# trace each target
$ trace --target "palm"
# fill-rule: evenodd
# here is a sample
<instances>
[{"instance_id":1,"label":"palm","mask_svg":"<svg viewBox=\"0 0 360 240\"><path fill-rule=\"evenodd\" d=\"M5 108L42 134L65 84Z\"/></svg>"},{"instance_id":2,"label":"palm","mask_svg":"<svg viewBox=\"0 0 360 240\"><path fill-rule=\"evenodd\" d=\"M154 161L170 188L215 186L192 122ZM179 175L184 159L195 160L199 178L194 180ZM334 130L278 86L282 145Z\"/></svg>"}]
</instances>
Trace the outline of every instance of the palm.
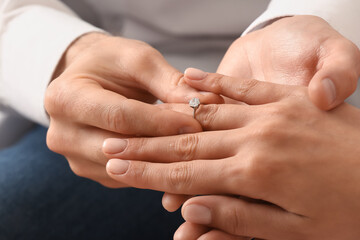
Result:
<instances>
[{"instance_id":1,"label":"palm","mask_svg":"<svg viewBox=\"0 0 360 240\"><path fill-rule=\"evenodd\" d=\"M310 81L327 55L328 52L323 52L325 46L326 51L331 45L330 37L340 35L334 30L324 21L319 20L318 23L301 21L291 18L284 18L261 30L254 32L236 40L229 49L218 68L219 73L235 77L250 78L277 83L296 85L308 85ZM302 30L307 29L307 31Z\"/></svg>"}]
</instances>

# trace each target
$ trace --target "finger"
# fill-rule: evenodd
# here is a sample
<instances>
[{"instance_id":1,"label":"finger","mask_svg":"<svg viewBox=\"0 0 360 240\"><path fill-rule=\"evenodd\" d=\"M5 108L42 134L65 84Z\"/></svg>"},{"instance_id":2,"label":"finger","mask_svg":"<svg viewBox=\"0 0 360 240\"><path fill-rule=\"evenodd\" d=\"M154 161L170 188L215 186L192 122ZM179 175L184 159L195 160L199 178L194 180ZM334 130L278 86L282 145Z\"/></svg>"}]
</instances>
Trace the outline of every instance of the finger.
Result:
<instances>
[{"instance_id":1,"label":"finger","mask_svg":"<svg viewBox=\"0 0 360 240\"><path fill-rule=\"evenodd\" d=\"M301 227L307 220L307 218L292 214L287 212L282 209L272 205L267 205L255 203L251 203L237 198L222 196L202 196L190 199L182 206L182 214L185 220L195 224L199 224L218 229L227 233L239 236L249 236L266 239L295 239L294 234L300 233L302 229Z\"/></svg>"},{"instance_id":2,"label":"finger","mask_svg":"<svg viewBox=\"0 0 360 240\"><path fill-rule=\"evenodd\" d=\"M116 138L121 136L118 134L94 128L81 126L81 125L70 123L62 124L62 122L56 121L51 121L47 136L47 146L53 151L65 155L74 174L86 178L91 179L109 188L118 188L128 186L110 178L107 173L105 167L107 160L101 149L101 144L105 138L112 136Z\"/></svg>"},{"instance_id":3,"label":"finger","mask_svg":"<svg viewBox=\"0 0 360 240\"><path fill-rule=\"evenodd\" d=\"M56 108L48 108L52 115L61 118L67 118L79 123L96 127L123 134L134 135L154 136L173 135L184 133L195 132L201 131L201 125L191 117L180 113L164 109L160 109L156 106L140 102L135 100L127 99L120 95L111 91L108 91L93 83L86 82L86 84L80 84L81 88L72 87L73 91L61 91L59 97L53 96L53 101Z\"/></svg>"},{"instance_id":4,"label":"finger","mask_svg":"<svg viewBox=\"0 0 360 240\"><path fill-rule=\"evenodd\" d=\"M180 72L168 63L162 55L158 53L156 57L152 56L150 60L153 64L141 64L142 68L137 71L135 77L145 89L164 102L181 103L187 103L191 99L195 97L199 98L201 102L206 103L223 103L223 99L216 94L208 92L204 92L202 93L186 84L183 78L184 74Z\"/></svg>"},{"instance_id":5,"label":"finger","mask_svg":"<svg viewBox=\"0 0 360 240\"><path fill-rule=\"evenodd\" d=\"M347 42L339 44L337 42L333 42L325 47L332 50L324 57L324 59L319 60L322 62L319 69L310 82L308 92L309 90L309 97L316 106L324 110L329 110L344 102L356 89L357 83L360 76L360 53L358 49L354 44Z\"/></svg>"},{"instance_id":6,"label":"finger","mask_svg":"<svg viewBox=\"0 0 360 240\"><path fill-rule=\"evenodd\" d=\"M102 150L102 145L105 139L110 138L120 138L124 137L123 135L116 133L93 127L85 126L80 124L57 121L51 121L50 126L47 133L47 145L49 149L53 151L61 154L67 156L71 156L75 158L79 158L88 159L88 161L93 162L100 164L104 167L108 161L108 159Z\"/></svg>"},{"instance_id":7,"label":"finger","mask_svg":"<svg viewBox=\"0 0 360 240\"><path fill-rule=\"evenodd\" d=\"M304 87L283 85L250 79L235 78L215 73L208 73L201 78L199 73L200 70L191 68L186 70L184 79L186 83L195 88L203 91L207 91L223 95L227 97L253 105L264 104L278 101L291 95L303 95L306 88Z\"/></svg>"},{"instance_id":8,"label":"finger","mask_svg":"<svg viewBox=\"0 0 360 240\"><path fill-rule=\"evenodd\" d=\"M186 134L178 136L151 138L133 138L123 139L115 138L105 139L103 147L103 151L108 158L116 158L134 160L139 160L157 162L167 163L171 162L188 161L196 159L217 159L230 157L235 155L238 147L233 144L236 136L238 142L242 137L240 136L229 135L227 131L219 131L215 132L204 132L197 134Z\"/></svg>"},{"instance_id":9,"label":"finger","mask_svg":"<svg viewBox=\"0 0 360 240\"><path fill-rule=\"evenodd\" d=\"M86 159L77 158L73 158L69 157L70 158L67 158L70 167L73 173L78 176L81 177L93 180L93 181L97 182L102 185L109 188L120 188L127 187L129 186L125 184L118 181L116 181L109 177L106 171L105 166L93 162Z\"/></svg>"},{"instance_id":10,"label":"finger","mask_svg":"<svg viewBox=\"0 0 360 240\"><path fill-rule=\"evenodd\" d=\"M165 209L170 212L174 212L178 210L185 201L186 201L193 196L186 195L172 194L168 193L164 193L162 200L162 204Z\"/></svg>"},{"instance_id":11,"label":"finger","mask_svg":"<svg viewBox=\"0 0 360 240\"><path fill-rule=\"evenodd\" d=\"M228 234L219 230L213 229L206 233L201 236L202 237L197 238L197 240L220 240L218 239L225 240L249 240L252 238L248 237L237 236L229 234Z\"/></svg>"},{"instance_id":12,"label":"finger","mask_svg":"<svg viewBox=\"0 0 360 240\"><path fill-rule=\"evenodd\" d=\"M210 230L210 228L206 227L206 226L194 224L186 222L182 224L175 233L174 236L174 240L196 240L201 236Z\"/></svg>"},{"instance_id":13,"label":"finger","mask_svg":"<svg viewBox=\"0 0 360 240\"><path fill-rule=\"evenodd\" d=\"M259 117L264 115L264 111L268 110L262 106L251 106L244 104L213 104L205 105L201 104L199 108L196 111L195 117L197 121L202 125L203 130L209 131L226 130L238 128L242 127L246 125L250 122ZM158 106L161 108L183 113L192 116L193 114L193 109L188 106L190 105L178 104L162 104Z\"/></svg>"},{"instance_id":14,"label":"finger","mask_svg":"<svg viewBox=\"0 0 360 240\"><path fill-rule=\"evenodd\" d=\"M110 177L116 180L137 188L149 189L176 194L192 195L205 194L231 194L247 196L251 198L261 199L264 189L260 189L256 181L246 176L250 176L246 172L247 166L246 161L240 161L236 159L229 158L220 160L199 160L186 162L170 163L152 163L137 161L130 161L115 159L109 160L106 168ZM237 161L235 168L231 161Z\"/></svg>"}]
</instances>

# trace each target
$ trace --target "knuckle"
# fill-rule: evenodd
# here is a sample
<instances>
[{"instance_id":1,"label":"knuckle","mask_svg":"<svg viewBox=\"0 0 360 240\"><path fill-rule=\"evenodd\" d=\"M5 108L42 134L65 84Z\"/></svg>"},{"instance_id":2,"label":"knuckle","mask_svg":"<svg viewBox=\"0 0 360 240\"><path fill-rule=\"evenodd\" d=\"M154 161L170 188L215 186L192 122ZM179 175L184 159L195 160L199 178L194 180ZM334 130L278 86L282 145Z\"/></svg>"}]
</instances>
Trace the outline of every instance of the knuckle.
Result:
<instances>
[{"instance_id":1,"label":"knuckle","mask_svg":"<svg viewBox=\"0 0 360 240\"><path fill-rule=\"evenodd\" d=\"M261 151L259 152L253 153L248 162L246 168L246 175L251 178L255 178L261 176L263 177L267 175L268 171L267 167L269 160L267 160L268 158L268 156Z\"/></svg>"},{"instance_id":2,"label":"knuckle","mask_svg":"<svg viewBox=\"0 0 360 240\"><path fill-rule=\"evenodd\" d=\"M165 102L173 103L178 102L179 102L179 99L182 99L182 95L180 95L176 92L176 88L178 87L182 87L183 83L184 74L181 73L177 71L165 71L160 74L162 74L161 77L163 79L169 79L169 85L167 85L168 89L165 94L164 92L164 98ZM178 97L180 96L181 98Z\"/></svg>"},{"instance_id":3,"label":"knuckle","mask_svg":"<svg viewBox=\"0 0 360 240\"><path fill-rule=\"evenodd\" d=\"M229 176L225 178L224 179L224 191L238 193L239 191L239 183L243 182L243 177L246 177L246 172L248 163L246 161L246 164L240 164L242 165L235 164L231 164L223 165L219 170L219 175L225 176Z\"/></svg>"},{"instance_id":4,"label":"knuckle","mask_svg":"<svg viewBox=\"0 0 360 240\"><path fill-rule=\"evenodd\" d=\"M279 129L282 117L274 116L273 119L267 121L259 126L257 126L254 130L252 134L252 140L253 140L258 143L263 143L267 144L271 142L277 135L280 130Z\"/></svg>"},{"instance_id":5,"label":"knuckle","mask_svg":"<svg viewBox=\"0 0 360 240\"><path fill-rule=\"evenodd\" d=\"M306 99L308 98L308 88L303 86L292 86L291 89L291 91L289 91L287 97L297 98L301 98Z\"/></svg>"},{"instance_id":6,"label":"knuckle","mask_svg":"<svg viewBox=\"0 0 360 240\"><path fill-rule=\"evenodd\" d=\"M204 129L210 129L213 124L215 121L220 108L220 106L216 104L211 104L209 105L203 106L199 109L197 117L197 119L201 124Z\"/></svg>"},{"instance_id":7,"label":"knuckle","mask_svg":"<svg viewBox=\"0 0 360 240\"><path fill-rule=\"evenodd\" d=\"M137 54L137 59L136 57L137 62L141 65L145 65L150 63L148 62L151 61L151 58L156 52L153 48L145 46L141 47L140 46L140 50Z\"/></svg>"},{"instance_id":8,"label":"knuckle","mask_svg":"<svg viewBox=\"0 0 360 240\"><path fill-rule=\"evenodd\" d=\"M298 119L304 117L299 112L303 113L304 112L311 113L312 109L305 104L301 100L301 102L296 98L290 98L285 102L279 102L276 104L267 107L266 110L268 118L263 125L264 130L275 130L275 132L280 132L285 126L290 127L288 126Z\"/></svg>"},{"instance_id":9,"label":"knuckle","mask_svg":"<svg viewBox=\"0 0 360 240\"><path fill-rule=\"evenodd\" d=\"M238 84L235 88L235 93L239 99L241 99L245 97L250 96L254 91L259 83L259 81L252 79L247 79L249 80L244 80Z\"/></svg>"},{"instance_id":10,"label":"knuckle","mask_svg":"<svg viewBox=\"0 0 360 240\"><path fill-rule=\"evenodd\" d=\"M231 209L231 212L228 213L229 218L226 219L234 219L232 220L229 226L232 233L238 235L248 236L248 228L246 223L247 223L246 219L250 219L248 218L252 216L247 216L247 212L243 209L245 208L240 206L244 205L243 204L236 206L235 209Z\"/></svg>"},{"instance_id":11,"label":"knuckle","mask_svg":"<svg viewBox=\"0 0 360 240\"><path fill-rule=\"evenodd\" d=\"M192 169L190 164L184 163L178 163L172 167L169 172L167 178L167 184L168 182L170 188L177 192L181 191L190 187L191 183Z\"/></svg>"},{"instance_id":12,"label":"knuckle","mask_svg":"<svg viewBox=\"0 0 360 240\"><path fill-rule=\"evenodd\" d=\"M57 131L50 123L50 126L47 132L46 141L46 143L49 149L54 152L62 154L64 150L63 148L64 144L63 143L63 139L64 138L60 137L61 132Z\"/></svg>"},{"instance_id":13,"label":"knuckle","mask_svg":"<svg viewBox=\"0 0 360 240\"><path fill-rule=\"evenodd\" d=\"M210 88L213 93L218 94L222 93L223 86L222 85L222 84L224 81L225 76L220 74L213 74L211 78L208 79L208 84Z\"/></svg>"},{"instance_id":14,"label":"knuckle","mask_svg":"<svg viewBox=\"0 0 360 240\"><path fill-rule=\"evenodd\" d=\"M126 174L127 183L132 183L128 185L130 185L134 187L141 188L147 187L148 182L149 184L149 179L154 176L154 171L151 170L153 169L149 169L149 167L147 163L143 162L137 162L131 161L129 166L128 169L125 174Z\"/></svg>"},{"instance_id":15,"label":"knuckle","mask_svg":"<svg viewBox=\"0 0 360 240\"><path fill-rule=\"evenodd\" d=\"M283 117L292 112L287 110L289 110L286 105L287 104L278 103L275 105L269 106L266 111L269 115L271 119L276 119L278 120ZM279 124L274 121L273 120L272 124ZM271 121L266 121L269 122Z\"/></svg>"},{"instance_id":16,"label":"knuckle","mask_svg":"<svg viewBox=\"0 0 360 240\"><path fill-rule=\"evenodd\" d=\"M106 126L110 129L116 132L125 134L126 133L122 131L126 129L126 121L124 112L126 111L125 109L127 108L128 100L125 100L120 103L122 104L109 104L108 106L104 106L102 111L101 112L101 118L104 119Z\"/></svg>"},{"instance_id":17,"label":"knuckle","mask_svg":"<svg viewBox=\"0 0 360 240\"><path fill-rule=\"evenodd\" d=\"M264 199L268 199L270 193L269 189L275 190L278 187L273 184L277 183L279 176L283 175L289 172L289 168L293 168L292 163L288 161L288 155L284 156L280 154L276 154L276 158L272 157L269 153L275 148L266 147L261 150L254 153L250 156L246 165L244 168L244 177L250 180L251 184L251 190L257 193L259 198Z\"/></svg>"},{"instance_id":18,"label":"knuckle","mask_svg":"<svg viewBox=\"0 0 360 240\"><path fill-rule=\"evenodd\" d=\"M137 46L132 53L134 57L134 59L133 59L135 64L133 64L134 68L135 66L143 68L149 66L154 66L154 58L159 57L161 56L160 52L146 43L140 42L140 44L137 44Z\"/></svg>"},{"instance_id":19,"label":"knuckle","mask_svg":"<svg viewBox=\"0 0 360 240\"><path fill-rule=\"evenodd\" d=\"M125 156L128 154L130 154L133 159L134 156L136 160L138 160L142 159L141 156L147 156L147 155L149 152L149 150L152 150L151 145L151 139L140 137L138 138L128 138L126 139L127 143L125 150L122 152L120 153L123 154ZM135 157L137 156L141 157L138 159Z\"/></svg>"},{"instance_id":20,"label":"knuckle","mask_svg":"<svg viewBox=\"0 0 360 240\"><path fill-rule=\"evenodd\" d=\"M182 159L184 161L188 161L193 160L195 156L196 150L199 140L198 136L194 134L186 134L188 135L179 136L174 145L174 151L178 158L178 159Z\"/></svg>"},{"instance_id":21,"label":"knuckle","mask_svg":"<svg viewBox=\"0 0 360 240\"><path fill-rule=\"evenodd\" d=\"M259 197L264 198L262 197L266 197L268 189L269 189L269 184L271 175L274 171L273 170L274 166L270 165L269 163L271 160L267 158L267 156L263 154L253 154L244 168L244 172L243 176L247 179L249 179L251 183L251 191L257 192Z\"/></svg>"},{"instance_id":22,"label":"knuckle","mask_svg":"<svg viewBox=\"0 0 360 240\"><path fill-rule=\"evenodd\" d=\"M350 40L345 38L340 38L338 43L339 45L340 50L342 50L346 53L351 53L355 54L354 56L356 60L360 60L360 51L356 44Z\"/></svg>"},{"instance_id":23,"label":"knuckle","mask_svg":"<svg viewBox=\"0 0 360 240\"><path fill-rule=\"evenodd\" d=\"M44 106L47 112L50 116L64 113L71 105L69 102L68 92L67 88L63 82L63 81L59 79L55 79L49 86L46 91L45 96L44 102Z\"/></svg>"}]
</instances>

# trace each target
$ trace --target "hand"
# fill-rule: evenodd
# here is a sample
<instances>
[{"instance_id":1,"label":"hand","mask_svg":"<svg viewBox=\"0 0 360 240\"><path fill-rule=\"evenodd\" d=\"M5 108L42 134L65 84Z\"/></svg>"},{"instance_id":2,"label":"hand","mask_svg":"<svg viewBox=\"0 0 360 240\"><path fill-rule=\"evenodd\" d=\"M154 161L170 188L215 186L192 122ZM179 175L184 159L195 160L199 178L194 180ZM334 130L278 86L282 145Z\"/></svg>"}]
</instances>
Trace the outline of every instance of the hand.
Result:
<instances>
[{"instance_id":1,"label":"hand","mask_svg":"<svg viewBox=\"0 0 360 240\"><path fill-rule=\"evenodd\" d=\"M219 194L227 196L200 196L188 200L181 210L186 221L222 231L229 240L231 236L250 236L263 239L275 240L302 239L360 239L359 225L360 219L360 167L359 154L360 130L359 126L360 110L345 103L330 112L319 111L308 99L306 87L280 85L252 80L237 79L209 73L206 78L201 80L184 79L188 84L202 90L221 94L230 98L249 103L263 105L204 105L199 108L197 118L207 130L222 129L218 131L157 138L136 138L123 140L127 148L107 157L117 158L109 161L107 165L108 174L114 179L135 187L152 189L171 193L192 195ZM191 231L201 234L209 229L204 228ZM153 162L144 162L150 158ZM181 230L186 231L186 224Z\"/></svg>"},{"instance_id":2,"label":"hand","mask_svg":"<svg viewBox=\"0 0 360 240\"><path fill-rule=\"evenodd\" d=\"M218 68L217 72L226 75L236 77L262 80L276 83L296 85L309 85L308 91L312 102L321 109L328 110L337 106L353 93L358 83L360 62L359 51L356 46L337 32L323 19L313 16L295 16L283 18L266 27L238 39L231 45ZM163 200L163 204L166 209L173 211L179 207L187 197L173 195L165 193ZM233 99L227 99L227 103L235 103Z\"/></svg>"},{"instance_id":3,"label":"hand","mask_svg":"<svg viewBox=\"0 0 360 240\"><path fill-rule=\"evenodd\" d=\"M217 72L229 76L267 81L281 84L302 85L309 86L308 93L313 103L321 109L328 110L333 108L340 104L353 93L356 88L359 76L360 56L358 48L332 28L328 23L319 17L311 16L295 16L280 19L268 26L238 39L231 45L218 68ZM186 197L182 196L177 197L170 194L164 194L163 204L166 209L173 211L181 205ZM237 103L232 99L227 99L226 103Z\"/></svg>"},{"instance_id":4,"label":"hand","mask_svg":"<svg viewBox=\"0 0 360 240\"><path fill-rule=\"evenodd\" d=\"M358 48L351 42L342 36L325 21L319 17L311 16L295 16L293 17L285 17L262 29L253 32L238 39L231 45L218 68L218 73L230 76L245 78L262 80L276 83L298 85L309 85L308 93L313 103L321 109L328 110L333 108L340 104L355 91L360 72L360 53Z\"/></svg>"},{"instance_id":5,"label":"hand","mask_svg":"<svg viewBox=\"0 0 360 240\"><path fill-rule=\"evenodd\" d=\"M192 97L196 96L205 101L222 101L213 94L202 95L184 83L182 79L184 75L169 65L159 52L143 42L93 33L84 36L75 42L66 53L56 73L57 78L51 83L46 92L45 107L50 117L50 125L47 137L47 143L50 149L65 156L73 172L80 176L89 178L109 187L120 187L124 185L109 178L105 169L106 159L101 149L104 139L111 137L138 136L155 136L170 135L201 131L201 126L192 117L162 108L151 104L158 98L165 102L174 100L174 97L187 101ZM107 147L107 151L111 152L113 150Z\"/></svg>"}]
</instances>

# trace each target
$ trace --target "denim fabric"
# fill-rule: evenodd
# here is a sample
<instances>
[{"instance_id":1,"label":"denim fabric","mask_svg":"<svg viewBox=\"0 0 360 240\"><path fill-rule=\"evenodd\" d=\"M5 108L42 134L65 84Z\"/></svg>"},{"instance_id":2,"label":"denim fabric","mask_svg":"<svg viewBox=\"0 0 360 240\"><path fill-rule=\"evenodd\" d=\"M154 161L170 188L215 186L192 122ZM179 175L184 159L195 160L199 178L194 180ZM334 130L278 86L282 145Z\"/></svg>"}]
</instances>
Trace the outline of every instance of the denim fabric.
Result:
<instances>
[{"instance_id":1,"label":"denim fabric","mask_svg":"<svg viewBox=\"0 0 360 240\"><path fill-rule=\"evenodd\" d=\"M179 213L168 213L161 207L161 199L162 193L147 190L129 189L108 189L92 181L75 176L71 171L64 157L51 152L47 148L45 143L46 129L41 127L37 127L31 131L19 142L13 147L0 151L0 240L16 239L27 240L65 239L70 240L92 239L143 240L147 239L166 240L171 239L175 230L183 222Z\"/></svg>"}]
</instances>

